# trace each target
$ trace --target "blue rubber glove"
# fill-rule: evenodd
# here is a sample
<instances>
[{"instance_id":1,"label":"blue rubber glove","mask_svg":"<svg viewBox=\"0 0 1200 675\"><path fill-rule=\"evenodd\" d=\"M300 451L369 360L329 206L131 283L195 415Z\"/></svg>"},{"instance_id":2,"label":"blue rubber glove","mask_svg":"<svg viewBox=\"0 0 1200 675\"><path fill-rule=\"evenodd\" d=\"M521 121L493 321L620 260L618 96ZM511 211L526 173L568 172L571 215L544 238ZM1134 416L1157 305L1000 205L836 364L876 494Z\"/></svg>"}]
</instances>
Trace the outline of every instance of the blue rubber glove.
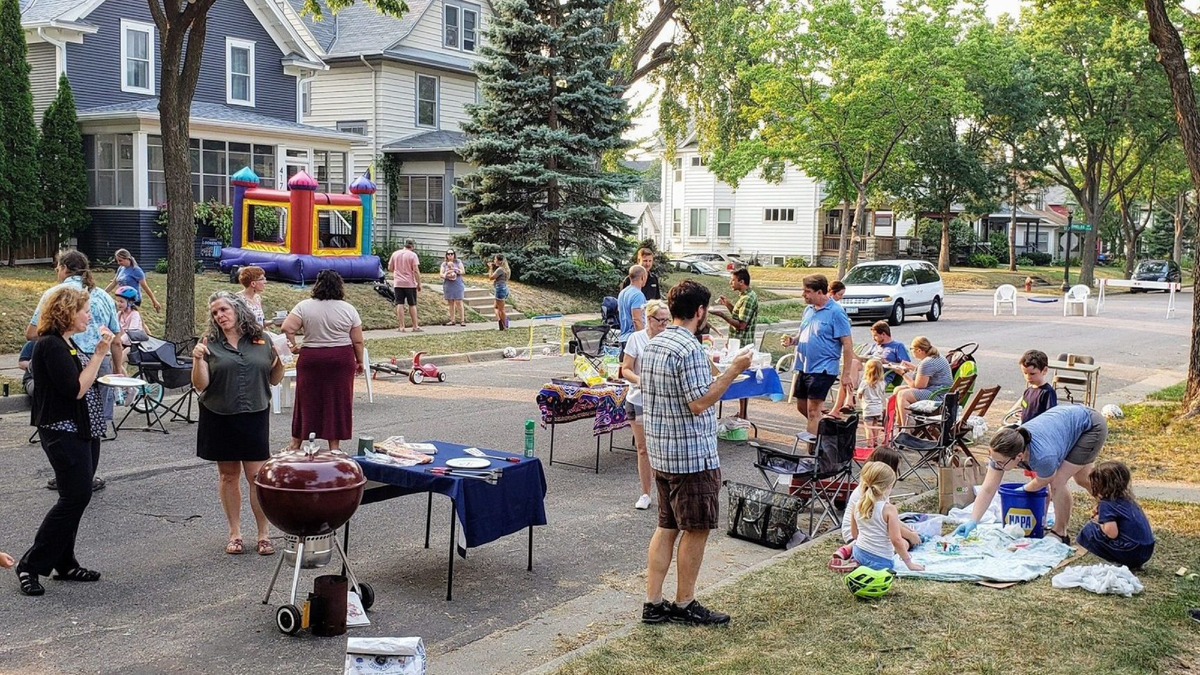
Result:
<instances>
[{"instance_id":1,"label":"blue rubber glove","mask_svg":"<svg viewBox=\"0 0 1200 675\"><path fill-rule=\"evenodd\" d=\"M965 537L969 536L977 527L978 523L972 519L967 522L960 524L953 533L954 536Z\"/></svg>"}]
</instances>

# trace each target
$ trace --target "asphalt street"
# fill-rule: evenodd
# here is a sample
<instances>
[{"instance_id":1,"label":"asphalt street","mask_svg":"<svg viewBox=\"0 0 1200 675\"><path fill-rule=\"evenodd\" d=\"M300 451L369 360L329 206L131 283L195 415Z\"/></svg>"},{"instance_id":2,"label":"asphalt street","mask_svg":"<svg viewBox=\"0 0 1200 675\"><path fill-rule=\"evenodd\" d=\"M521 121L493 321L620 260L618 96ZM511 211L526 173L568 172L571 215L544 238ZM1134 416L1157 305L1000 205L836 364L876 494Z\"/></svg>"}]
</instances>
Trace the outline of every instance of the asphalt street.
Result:
<instances>
[{"instance_id":1,"label":"asphalt street","mask_svg":"<svg viewBox=\"0 0 1200 675\"><path fill-rule=\"evenodd\" d=\"M129 431L102 447L101 469L109 488L96 494L81 526L78 547L80 562L105 574L98 584L48 581L44 598L19 596L15 574L0 574L0 673L340 673L345 640L281 635L273 625L274 607L283 600L277 589L270 607L261 603L277 558L224 555L225 523L217 497L216 468L194 457L195 427L172 423L170 436ZM550 659L571 644L532 644L522 653L498 653L483 639L575 602L586 613L588 594L608 585L636 592L655 511L636 511L636 465L631 453L603 453L600 475L573 468L546 467L548 526L536 530L534 572L525 571L525 536L515 535L474 550L455 565L455 600L444 601L450 502L435 497L432 548L423 549L424 496L411 496L362 507L353 521L352 560L361 579L372 583L377 596L370 628L353 629L351 635L423 636L431 652L431 673L443 656L459 664L474 663L478 672L495 672ZM1002 384L1001 401L1012 402L1024 385L1015 360L1027 348L1094 355L1102 368L1099 404L1128 402L1184 378L1190 323L1190 293L1180 298L1177 317L1165 320L1165 295L1113 295L1100 317L1061 317L1061 306L1020 302L1018 316L992 317L990 294L966 293L949 297L941 322L913 321L893 330L905 342L922 333L943 349L977 340L981 385ZM448 382L415 386L398 377L375 382L375 403L368 403L360 379L355 404L355 434L445 440L510 451L522 447L524 419L536 417L535 394L544 381L570 372L569 360L555 357L448 367ZM43 486L51 473L39 446L28 445L27 412L0 417L0 475L6 497L0 501L0 549L20 556L55 496ZM712 570L744 568L776 553L714 532ZM559 427L555 457L587 462L595 448L588 421ZM784 432L798 430L801 420L786 404L752 401L749 415L764 427ZM722 443L723 474L730 480L760 483L749 448ZM605 610L593 620L617 624L634 618L638 606ZM285 446L290 414L272 417L272 440ZM549 436L538 428L538 453L545 458ZM304 571L300 589L308 590L319 571ZM869 339L866 325L856 325L855 342ZM243 531L253 532L248 506L243 513ZM616 443L628 446L629 434L620 432Z\"/></svg>"}]
</instances>

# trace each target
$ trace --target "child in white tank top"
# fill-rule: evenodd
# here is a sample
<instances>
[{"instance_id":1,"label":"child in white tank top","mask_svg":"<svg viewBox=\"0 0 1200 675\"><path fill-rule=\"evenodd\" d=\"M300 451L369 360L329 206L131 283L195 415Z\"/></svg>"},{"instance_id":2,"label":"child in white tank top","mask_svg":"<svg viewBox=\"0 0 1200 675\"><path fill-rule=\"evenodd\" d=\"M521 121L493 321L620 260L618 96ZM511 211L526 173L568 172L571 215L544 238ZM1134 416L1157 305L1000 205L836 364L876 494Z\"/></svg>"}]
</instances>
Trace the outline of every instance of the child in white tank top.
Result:
<instances>
[{"instance_id":1,"label":"child in white tank top","mask_svg":"<svg viewBox=\"0 0 1200 675\"><path fill-rule=\"evenodd\" d=\"M922 571L924 567L912 561L904 541L898 512L895 506L890 504L889 497L896 480L896 473L883 462L866 462L860 474L860 484L863 489L863 497L855 508L851 522L852 533L854 537L853 557L861 565L874 569L892 569L895 555L898 551L909 570Z\"/></svg>"}]
</instances>

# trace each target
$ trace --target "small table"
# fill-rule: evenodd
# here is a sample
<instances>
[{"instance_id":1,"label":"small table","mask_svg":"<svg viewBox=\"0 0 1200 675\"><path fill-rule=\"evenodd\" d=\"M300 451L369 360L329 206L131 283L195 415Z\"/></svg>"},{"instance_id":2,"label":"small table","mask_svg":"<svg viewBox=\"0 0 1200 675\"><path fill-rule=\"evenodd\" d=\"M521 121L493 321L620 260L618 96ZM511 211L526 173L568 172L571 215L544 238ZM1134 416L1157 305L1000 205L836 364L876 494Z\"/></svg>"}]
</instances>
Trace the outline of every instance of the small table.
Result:
<instances>
[{"instance_id":1,"label":"small table","mask_svg":"<svg viewBox=\"0 0 1200 675\"><path fill-rule=\"evenodd\" d=\"M409 467L371 461L363 457L356 457L368 481L361 504L366 505L402 496L424 492L428 493L425 548L429 548L431 523L432 495L437 492L450 498L452 510L446 600L452 600L454 561L456 551L465 559L467 548L477 547L528 528L528 555L527 570L532 571L533 547L533 527L547 524L544 502L547 486L540 460L494 450L482 449L487 455L521 457L517 464L492 459L490 468L504 471L496 485L469 478L434 475L425 471L431 468L447 468L446 461L450 459L472 457L463 451L468 446L433 440L428 442L438 447L433 463ZM461 520L464 546L457 546L457 524ZM349 549L349 522L345 527L344 546Z\"/></svg>"},{"instance_id":2,"label":"small table","mask_svg":"<svg viewBox=\"0 0 1200 675\"><path fill-rule=\"evenodd\" d=\"M720 399L721 402L737 400L739 404L738 417L744 419L748 418L748 402L750 398L767 398L776 402L783 400L785 396L780 378L776 370L772 367L765 367L758 369L751 369L744 372L748 377L741 381L732 383ZM751 427L756 438L758 434L757 426L751 421Z\"/></svg>"},{"instance_id":3,"label":"small table","mask_svg":"<svg viewBox=\"0 0 1200 675\"><path fill-rule=\"evenodd\" d=\"M554 430L556 425L586 419L593 419L593 434L596 438L596 452L594 466L558 461L559 464L581 468L593 468L598 475L601 448L600 437L609 434L609 446L612 450L612 432L629 427L629 423L624 406L625 400L630 388L628 384L609 382L592 387L564 382L553 382L545 384L537 395L537 404L541 412L542 425L551 427L549 465L554 466Z\"/></svg>"},{"instance_id":4,"label":"small table","mask_svg":"<svg viewBox=\"0 0 1200 675\"><path fill-rule=\"evenodd\" d=\"M1088 364L1077 362L1073 365L1065 361L1054 360L1048 363L1048 367L1055 369L1056 373L1060 371L1076 372L1084 374L1086 379L1084 401L1085 405L1094 408L1098 389L1099 374L1101 367L1095 364Z\"/></svg>"}]
</instances>

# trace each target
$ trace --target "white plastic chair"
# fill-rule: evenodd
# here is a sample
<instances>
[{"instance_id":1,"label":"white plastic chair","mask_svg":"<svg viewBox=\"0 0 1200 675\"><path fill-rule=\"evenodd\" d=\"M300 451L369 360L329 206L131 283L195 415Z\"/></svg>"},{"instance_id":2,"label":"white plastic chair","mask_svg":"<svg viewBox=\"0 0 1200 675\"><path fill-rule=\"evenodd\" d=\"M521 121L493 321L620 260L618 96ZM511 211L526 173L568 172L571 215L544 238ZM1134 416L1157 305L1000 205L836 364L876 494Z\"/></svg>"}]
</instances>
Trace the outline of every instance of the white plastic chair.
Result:
<instances>
[{"instance_id":1,"label":"white plastic chair","mask_svg":"<svg viewBox=\"0 0 1200 675\"><path fill-rule=\"evenodd\" d=\"M1017 289L1012 284L1002 284L995 290L993 301L993 316L998 315L1001 305L1007 304L1011 305L1013 316L1017 315Z\"/></svg>"},{"instance_id":2,"label":"white plastic chair","mask_svg":"<svg viewBox=\"0 0 1200 675\"><path fill-rule=\"evenodd\" d=\"M1068 316L1071 312L1071 308L1075 305L1081 305L1083 310L1083 316L1087 318L1087 305L1090 294L1090 288L1081 284L1072 287L1064 296L1064 316Z\"/></svg>"}]
</instances>

